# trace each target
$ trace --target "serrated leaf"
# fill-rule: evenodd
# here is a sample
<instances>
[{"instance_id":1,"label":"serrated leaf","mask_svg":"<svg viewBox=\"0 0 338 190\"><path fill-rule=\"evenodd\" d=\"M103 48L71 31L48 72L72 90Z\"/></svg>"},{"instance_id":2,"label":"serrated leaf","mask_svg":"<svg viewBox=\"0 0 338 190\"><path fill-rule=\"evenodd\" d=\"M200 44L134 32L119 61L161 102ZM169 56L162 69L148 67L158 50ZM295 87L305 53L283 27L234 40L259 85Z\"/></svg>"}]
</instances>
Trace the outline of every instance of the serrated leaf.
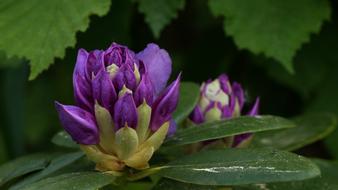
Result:
<instances>
[{"instance_id":1,"label":"serrated leaf","mask_svg":"<svg viewBox=\"0 0 338 190\"><path fill-rule=\"evenodd\" d=\"M51 174L65 167L66 166L71 164L82 157L85 154L82 152L77 152L73 153L70 153L58 156L56 158L52 159L49 165L43 170L33 175L28 177L16 184L11 187L10 190L19 190L29 184L33 183L42 179L49 176Z\"/></svg>"},{"instance_id":2,"label":"serrated leaf","mask_svg":"<svg viewBox=\"0 0 338 190\"><path fill-rule=\"evenodd\" d=\"M19 1L11 0L2 0L0 4L0 31L1 35L0 42L0 49L5 51L9 57L16 56L30 60L31 70L30 79L34 79L40 72L48 68L53 61L55 57L59 58L63 58L67 47L73 47L76 41L75 36L77 31L85 31L89 24L89 16L93 14L101 16L108 12L110 5L110 0L100 0L96 1L88 0L74 0L70 1L64 0L51 0L47 1L41 0L23 0Z\"/></svg>"},{"instance_id":3,"label":"serrated leaf","mask_svg":"<svg viewBox=\"0 0 338 190\"><path fill-rule=\"evenodd\" d=\"M11 180L31 172L43 169L47 166L51 157L51 155L46 154L42 154L38 153L40 154L34 154L21 157L14 160L10 162L4 164L0 166L0 186Z\"/></svg>"},{"instance_id":4,"label":"serrated leaf","mask_svg":"<svg viewBox=\"0 0 338 190\"><path fill-rule=\"evenodd\" d=\"M323 22L329 19L331 11L328 0L300 0L296 1L290 0L279 1L263 0L258 0L254 1L248 0L243 1L231 0L209 0L209 6L212 12L216 16L224 16L224 29L227 34L233 37L236 44L240 49L248 49L256 54L263 53L268 57L271 57L279 61L288 71L293 72L292 60L297 51L304 43L309 41L310 34L319 32Z\"/></svg>"},{"instance_id":5,"label":"serrated leaf","mask_svg":"<svg viewBox=\"0 0 338 190\"><path fill-rule=\"evenodd\" d=\"M78 144L72 140L72 139L69 134L64 131L61 131L59 132L53 136L52 140L52 144L53 143L59 146L70 148L79 148Z\"/></svg>"},{"instance_id":6,"label":"serrated leaf","mask_svg":"<svg viewBox=\"0 0 338 190\"><path fill-rule=\"evenodd\" d=\"M79 172L77 173L70 173L57 176L45 179L27 186L21 189L22 190L34 190L38 189L45 190L43 189L54 190L70 190L68 189L77 190L96 190L114 182L115 178L114 176L102 173L96 172Z\"/></svg>"},{"instance_id":7,"label":"serrated leaf","mask_svg":"<svg viewBox=\"0 0 338 190\"><path fill-rule=\"evenodd\" d=\"M169 24L171 20L177 17L177 12L182 9L183 9L185 2L185 0L169 0L171 1L165 0L140 0L139 3L139 10L140 12L145 14L145 20L149 25L153 33L156 38L159 38L160 34L160 33L165 26Z\"/></svg>"},{"instance_id":8,"label":"serrated leaf","mask_svg":"<svg viewBox=\"0 0 338 190\"><path fill-rule=\"evenodd\" d=\"M317 141L324 138L334 131L336 127L337 123L335 115L331 114L319 113L314 113L308 114L298 117L295 119L296 127L288 129L258 133L253 140L252 146L257 147L271 147L284 150L292 151Z\"/></svg>"},{"instance_id":9,"label":"serrated leaf","mask_svg":"<svg viewBox=\"0 0 338 190\"><path fill-rule=\"evenodd\" d=\"M279 183L265 184L259 184L242 187L234 187L234 190L286 190L284 189L293 190L337 190L338 188L338 181L337 183L338 175L338 163L336 162L315 159L314 162L320 167L321 171L321 176L316 178L311 179L302 181L290 182Z\"/></svg>"},{"instance_id":10,"label":"serrated leaf","mask_svg":"<svg viewBox=\"0 0 338 190\"><path fill-rule=\"evenodd\" d=\"M287 152L268 149L234 149L227 149L201 152L184 157L171 162L160 170L159 175L182 182L204 185L240 185L256 183L266 183L274 182L297 181L315 177L320 175L320 170L316 165L306 158Z\"/></svg>"},{"instance_id":11,"label":"serrated leaf","mask_svg":"<svg viewBox=\"0 0 338 190\"><path fill-rule=\"evenodd\" d=\"M182 82L180 86L180 93L179 102L175 112L173 113L173 117L176 122L179 123L185 120L189 115L192 111L196 105L199 99L199 85L196 84L191 82Z\"/></svg>"},{"instance_id":12,"label":"serrated leaf","mask_svg":"<svg viewBox=\"0 0 338 190\"><path fill-rule=\"evenodd\" d=\"M218 139L235 135L247 133L251 133L263 131L281 129L286 128L290 128L295 126L293 122L283 118L275 116L258 116L256 117L242 116L236 118L214 122L201 124L177 131L177 133L171 138L166 141L165 145L182 145L194 143L209 140Z\"/></svg>"}]
</instances>

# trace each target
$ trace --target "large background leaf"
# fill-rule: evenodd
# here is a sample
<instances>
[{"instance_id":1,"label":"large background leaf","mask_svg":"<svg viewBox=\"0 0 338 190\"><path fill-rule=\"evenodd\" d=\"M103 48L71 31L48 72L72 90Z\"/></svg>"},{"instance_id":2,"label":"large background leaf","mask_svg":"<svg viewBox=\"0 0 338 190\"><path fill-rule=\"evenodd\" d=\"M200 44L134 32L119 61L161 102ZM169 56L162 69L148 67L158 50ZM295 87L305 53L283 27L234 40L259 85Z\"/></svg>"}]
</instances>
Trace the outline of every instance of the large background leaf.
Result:
<instances>
[{"instance_id":1,"label":"large background leaf","mask_svg":"<svg viewBox=\"0 0 338 190\"><path fill-rule=\"evenodd\" d=\"M263 131L280 129L294 127L294 125L291 121L275 116L261 116L255 117L243 116L237 118L202 124L183 129L177 132L174 136L170 138L166 141L166 145L183 145L203 141L222 138L226 137L245 133L258 132Z\"/></svg>"},{"instance_id":2,"label":"large background leaf","mask_svg":"<svg viewBox=\"0 0 338 190\"><path fill-rule=\"evenodd\" d=\"M165 177L184 182L205 185L233 185L257 183L291 181L301 180L318 176L320 172L316 165L304 158L294 154L270 149L222 149L224 150L205 151L178 159L171 162L162 169L159 174Z\"/></svg>"},{"instance_id":3,"label":"large background leaf","mask_svg":"<svg viewBox=\"0 0 338 190\"><path fill-rule=\"evenodd\" d=\"M321 176L319 177L307 180L294 182L275 183L271 184L263 184L253 185L245 187L235 187L234 190L268 190L266 189L273 190L286 190L284 189L293 190L334 190L338 189L338 181L337 183L338 175L338 164L337 162L333 162L322 160L315 159L317 160L312 160L320 167L321 171Z\"/></svg>"},{"instance_id":4,"label":"large background leaf","mask_svg":"<svg viewBox=\"0 0 338 190\"><path fill-rule=\"evenodd\" d=\"M244 1L230 0L209 0L210 8L214 15L219 16L225 16L224 29L227 35L232 36L237 46L242 49L248 49L256 54L263 53L267 56L279 60L288 71L293 71L292 61L294 56L303 43L308 42L311 34L319 32L322 25L323 21L328 20L330 16L330 8L328 0L299 0L295 1L291 0L276 1L264 0L257 0L253 1L249 0Z\"/></svg>"},{"instance_id":5,"label":"large background leaf","mask_svg":"<svg viewBox=\"0 0 338 190\"><path fill-rule=\"evenodd\" d=\"M77 152L73 153L70 153L57 156L51 160L50 164L43 170L33 175L28 177L16 184L11 187L10 190L19 190L24 187L39 180L49 176L51 174L63 168L68 165L72 164L73 163L77 160L81 158L84 154L83 152Z\"/></svg>"},{"instance_id":6,"label":"large background leaf","mask_svg":"<svg viewBox=\"0 0 338 190\"><path fill-rule=\"evenodd\" d=\"M64 0L52 0L48 1L40 0L35 0L31 1L25 0L20 1L6 0L2 0L0 4L0 29L1 33L0 44L0 49L5 51L9 57L16 56L25 58L30 60L31 70L30 79L34 79L41 71L47 69L50 64L53 63L54 57L63 58L66 47L71 47L75 45L75 35L77 31L82 31L86 30L89 24L89 16L93 14L102 16L109 10L110 4L110 0L101 0L97 1L87 0L74 0L70 1Z\"/></svg>"},{"instance_id":7,"label":"large background leaf","mask_svg":"<svg viewBox=\"0 0 338 190\"><path fill-rule=\"evenodd\" d=\"M96 190L102 187L114 182L115 178L111 175L109 175L97 172L79 172L77 173L73 173L65 174L58 176L45 179L33 184L24 187L22 190L35 190L39 189L58 190L70 190L68 189L77 190Z\"/></svg>"},{"instance_id":8,"label":"large background leaf","mask_svg":"<svg viewBox=\"0 0 338 190\"><path fill-rule=\"evenodd\" d=\"M162 30L165 26L169 24L171 20L177 17L177 12L182 9L183 9L185 2L185 0L169 0L171 1L165 0L140 0L139 3L139 11L145 14L145 20L149 25L155 37L159 37Z\"/></svg>"},{"instance_id":9,"label":"large background leaf","mask_svg":"<svg viewBox=\"0 0 338 190\"><path fill-rule=\"evenodd\" d=\"M0 170L0 185L2 185L7 182L13 179L18 177L29 173L35 171L40 170L46 167L48 164L52 155L44 154L34 154L32 155L28 155L17 159L7 163L3 165L1 165Z\"/></svg>"},{"instance_id":10,"label":"large background leaf","mask_svg":"<svg viewBox=\"0 0 338 190\"><path fill-rule=\"evenodd\" d=\"M333 132L336 127L337 123L335 115L331 114L319 113L312 113L299 117L295 119L296 127L288 129L273 131L269 131L256 134L254 140L253 138L252 146L259 147L272 147L280 149L292 151L317 141L324 138L332 132Z\"/></svg>"}]
</instances>

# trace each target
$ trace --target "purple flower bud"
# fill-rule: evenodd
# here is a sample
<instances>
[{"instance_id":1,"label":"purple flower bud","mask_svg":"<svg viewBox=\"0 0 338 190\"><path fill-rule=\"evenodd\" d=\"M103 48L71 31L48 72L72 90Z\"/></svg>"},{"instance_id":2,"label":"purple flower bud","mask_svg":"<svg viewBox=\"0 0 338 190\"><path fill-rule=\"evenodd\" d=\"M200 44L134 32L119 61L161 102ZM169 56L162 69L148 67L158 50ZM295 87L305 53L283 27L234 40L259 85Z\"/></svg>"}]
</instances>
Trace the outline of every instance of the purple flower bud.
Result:
<instances>
[{"instance_id":1,"label":"purple flower bud","mask_svg":"<svg viewBox=\"0 0 338 190\"><path fill-rule=\"evenodd\" d=\"M123 127L124 127L127 123L128 127L135 128L137 125L137 110L134 102L133 97L131 93L126 92L123 96L118 99L114 107L114 119L116 130L117 130Z\"/></svg>"},{"instance_id":2,"label":"purple flower bud","mask_svg":"<svg viewBox=\"0 0 338 190\"><path fill-rule=\"evenodd\" d=\"M154 151L158 149L166 137L173 134L176 129L176 123L171 119L178 102L180 77L164 90L171 71L171 60L166 51L161 49L156 44L150 44L137 56L125 46L114 43L106 50L96 50L89 52L80 48L73 75L74 94L77 106L65 106L55 102L61 123L65 129L75 141L81 144L81 149L97 164L96 168L101 171L120 170L126 165L133 168L140 169L148 167L148 162Z\"/></svg>"},{"instance_id":3,"label":"purple flower bud","mask_svg":"<svg viewBox=\"0 0 338 190\"><path fill-rule=\"evenodd\" d=\"M190 115L190 119L193 123L198 124L205 122L224 119L228 119L234 117L240 116L245 102L244 92L240 84L234 81L231 86L228 78L225 74L221 74L217 79L213 81L209 80L202 85L200 95L201 93L200 99L198 104ZM249 134L243 134L234 137L234 142L233 146L239 146L243 142L249 139L253 135ZM258 114L259 104L259 98L257 98L256 102L251 111L249 111L248 115L253 116Z\"/></svg>"},{"instance_id":4,"label":"purple flower bud","mask_svg":"<svg viewBox=\"0 0 338 190\"><path fill-rule=\"evenodd\" d=\"M87 145L98 144L99 140L98 136L98 131L97 127L95 123L95 120L91 113L88 112L80 108L75 106L71 106L63 105L55 101L55 105L58 112L61 123L66 131L70 134L74 141L75 141L81 144Z\"/></svg>"},{"instance_id":5,"label":"purple flower bud","mask_svg":"<svg viewBox=\"0 0 338 190\"><path fill-rule=\"evenodd\" d=\"M140 52L135 56L139 59L145 64L151 82L153 83L155 92L157 94L159 94L165 87L169 78L171 71L171 65L172 65L170 57L167 52L163 49L161 49L155 44L151 43L147 45L147 47L142 51Z\"/></svg>"},{"instance_id":6,"label":"purple flower bud","mask_svg":"<svg viewBox=\"0 0 338 190\"><path fill-rule=\"evenodd\" d=\"M96 101L102 106L104 107L112 113L114 103L117 97L117 95L114 87L108 73L106 71L102 70L94 77L94 79L92 81L93 92L93 96L95 100Z\"/></svg>"},{"instance_id":7,"label":"purple flower bud","mask_svg":"<svg viewBox=\"0 0 338 190\"><path fill-rule=\"evenodd\" d=\"M170 120L172 114L175 110L177 106L178 102L179 94L180 78L180 74L177 79L164 91L160 94L160 95L155 101L152 106L151 128L154 132L155 131L164 123Z\"/></svg>"}]
</instances>

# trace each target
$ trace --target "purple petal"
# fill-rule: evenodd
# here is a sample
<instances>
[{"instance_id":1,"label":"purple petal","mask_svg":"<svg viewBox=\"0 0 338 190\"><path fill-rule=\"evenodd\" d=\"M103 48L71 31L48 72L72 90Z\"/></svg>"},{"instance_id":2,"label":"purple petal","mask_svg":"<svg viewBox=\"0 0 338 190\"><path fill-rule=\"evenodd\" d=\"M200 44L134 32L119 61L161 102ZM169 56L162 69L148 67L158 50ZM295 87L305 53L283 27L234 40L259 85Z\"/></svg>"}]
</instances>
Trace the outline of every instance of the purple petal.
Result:
<instances>
[{"instance_id":1,"label":"purple petal","mask_svg":"<svg viewBox=\"0 0 338 190\"><path fill-rule=\"evenodd\" d=\"M259 113L259 111L260 99L258 98L257 97L254 105L247 115L252 116L258 115Z\"/></svg>"},{"instance_id":2,"label":"purple petal","mask_svg":"<svg viewBox=\"0 0 338 190\"><path fill-rule=\"evenodd\" d=\"M222 109L222 118L226 118L227 119L232 117L233 115L233 109L232 111L231 107L227 106L224 106Z\"/></svg>"},{"instance_id":3,"label":"purple petal","mask_svg":"<svg viewBox=\"0 0 338 190\"><path fill-rule=\"evenodd\" d=\"M251 137L253 134L251 133L247 133L245 134L237 135L234 137L234 141L233 142L232 147L236 147L244 141Z\"/></svg>"},{"instance_id":4,"label":"purple petal","mask_svg":"<svg viewBox=\"0 0 338 190\"><path fill-rule=\"evenodd\" d=\"M137 107L138 106L143 102L144 99L146 101L148 105L152 105L153 101L153 88L152 84L149 79L147 74L144 74L134 94L134 99Z\"/></svg>"},{"instance_id":5,"label":"purple petal","mask_svg":"<svg viewBox=\"0 0 338 190\"><path fill-rule=\"evenodd\" d=\"M236 97L240 106L240 110L241 109L243 108L245 99L244 98L244 92L240 84L236 82L235 81L232 85L232 88L234 96Z\"/></svg>"},{"instance_id":6,"label":"purple petal","mask_svg":"<svg viewBox=\"0 0 338 190\"><path fill-rule=\"evenodd\" d=\"M91 78L93 75L97 75L98 72L105 69L103 57L103 51L99 50L93 50L95 51L91 51L88 56L87 65L88 76Z\"/></svg>"},{"instance_id":7,"label":"purple petal","mask_svg":"<svg viewBox=\"0 0 338 190\"><path fill-rule=\"evenodd\" d=\"M114 76L113 81L114 86L118 88L116 90L118 91L122 89L123 85L126 85L127 88L131 90L135 90L137 84L135 75L134 74L133 70L129 65L125 64L126 65L122 65L116 75Z\"/></svg>"},{"instance_id":8,"label":"purple petal","mask_svg":"<svg viewBox=\"0 0 338 190\"><path fill-rule=\"evenodd\" d=\"M113 105L116 100L117 96L116 92L109 75L110 74L103 70L102 69L95 77L92 82L93 91L93 95L94 99L98 101L99 104L107 109L112 113L113 109Z\"/></svg>"},{"instance_id":9,"label":"purple petal","mask_svg":"<svg viewBox=\"0 0 338 190\"><path fill-rule=\"evenodd\" d=\"M115 104L114 109L114 119L116 130L117 130L125 126L126 123L129 127L136 128L137 124L137 110L133 99L132 94L127 92L121 97L118 100Z\"/></svg>"},{"instance_id":10,"label":"purple petal","mask_svg":"<svg viewBox=\"0 0 338 190\"><path fill-rule=\"evenodd\" d=\"M92 111L93 109L93 102L91 92L91 85L87 70L87 65L88 53L83 49L79 49L77 59L73 74L73 81L74 95L76 103L78 106L88 111Z\"/></svg>"},{"instance_id":11,"label":"purple petal","mask_svg":"<svg viewBox=\"0 0 338 190\"><path fill-rule=\"evenodd\" d=\"M230 91L228 83L229 80L227 75L223 74L221 74L218 78L218 79L220 83L221 88L226 94L230 94L231 89Z\"/></svg>"},{"instance_id":12,"label":"purple petal","mask_svg":"<svg viewBox=\"0 0 338 190\"><path fill-rule=\"evenodd\" d=\"M128 64L131 68L136 61L135 58L135 53L127 48L126 46L123 46L116 43L112 43L112 44L105 52L104 59L106 66L113 64L115 64L120 67L121 66L125 64Z\"/></svg>"},{"instance_id":13,"label":"purple petal","mask_svg":"<svg viewBox=\"0 0 338 190\"><path fill-rule=\"evenodd\" d=\"M155 101L152 106L151 127L152 130L155 131L164 123L170 120L171 119L171 115L175 110L178 103L179 96L180 76L180 74L177 79L163 92L161 94Z\"/></svg>"},{"instance_id":14,"label":"purple petal","mask_svg":"<svg viewBox=\"0 0 338 190\"><path fill-rule=\"evenodd\" d=\"M169 128L167 134L168 137L170 137L174 135L177 129L177 125L175 121L172 119L170 121Z\"/></svg>"},{"instance_id":15,"label":"purple petal","mask_svg":"<svg viewBox=\"0 0 338 190\"><path fill-rule=\"evenodd\" d=\"M204 116L199 106L196 106L193 111L190 115L189 117L191 121L192 121L196 124L200 124L204 122Z\"/></svg>"},{"instance_id":16,"label":"purple petal","mask_svg":"<svg viewBox=\"0 0 338 190\"><path fill-rule=\"evenodd\" d=\"M150 42L145 49L137 54L136 57L142 61L143 61L147 69L149 76L150 79L154 86L155 92L157 94L159 94L165 87L171 73L171 65L172 67L171 59L169 55L164 49L160 49L158 45L151 43Z\"/></svg>"},{"instance_id":17,"label":"purple petal","mask_svg":"<svg viewBox=\"0 0 338 190\"><path fill-rule=\"evenodd\" d=\"M73 140L81 144L88 145L94 144L98 144L99 140L98 130L93 116L92 114L78 107L74 106L67 105L63 105L57 102L55 102L55 104L61 123L66 131L70 134Z\"/></svg>"}]
</instances>

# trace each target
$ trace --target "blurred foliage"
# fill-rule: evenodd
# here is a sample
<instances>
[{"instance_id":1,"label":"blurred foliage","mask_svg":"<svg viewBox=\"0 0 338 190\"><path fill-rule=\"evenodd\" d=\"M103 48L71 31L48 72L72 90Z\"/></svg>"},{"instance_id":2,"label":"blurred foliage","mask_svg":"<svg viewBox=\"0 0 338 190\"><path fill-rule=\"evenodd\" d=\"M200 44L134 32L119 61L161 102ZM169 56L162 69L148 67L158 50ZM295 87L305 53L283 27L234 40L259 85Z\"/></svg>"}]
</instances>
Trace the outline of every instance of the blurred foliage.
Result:
<instances>
[{"instance_id":1,"label":"blurred foliage","mask_svg":"<svg viewBox=\"0 0 338 190\"><path fill-rule=\"evenodd\" d=\"M225 72L234 80L241 82L246 90L246 96L249 102L253 101L253 97L260 96L262 101L261 113L273 114L290 117L313 111L326 111L338 114L338 56L337 51L338 47L338 11L337 2L325 0L271 2L266 0L240 2L229 0L204 0L198 1L188 0L164 1L142 0L115 0L89 1L84 0L70 1L56 1L46 2L23 0L16 4L10 0L0 1L0 90L0 163L24 153L51 149L50 139L55 132L61 130L53 104L55 99L69 104L73 103L72 92L72 73L78 48L93 49L104 49L113 41L127 45L136 51L143 49L146 43L154 41L169 52L173 60L174 72L183 71L183 80L201 82ZM338 159L338 131L325 141L329 152ZM28 76L32 78L55 62L52 66L33 81L27 81ZM62 3L67 4L67 9L60 9ZM295 70L292 75L285 68ZM215 18L215 15L221 15L225 18ZM49 30L49 36L41 40ZM312 149L323 148L313 145ZM17 57L25 57L24 61ZM30 75L28 65L31 67Z\"/></svg>"}]
</instances>

